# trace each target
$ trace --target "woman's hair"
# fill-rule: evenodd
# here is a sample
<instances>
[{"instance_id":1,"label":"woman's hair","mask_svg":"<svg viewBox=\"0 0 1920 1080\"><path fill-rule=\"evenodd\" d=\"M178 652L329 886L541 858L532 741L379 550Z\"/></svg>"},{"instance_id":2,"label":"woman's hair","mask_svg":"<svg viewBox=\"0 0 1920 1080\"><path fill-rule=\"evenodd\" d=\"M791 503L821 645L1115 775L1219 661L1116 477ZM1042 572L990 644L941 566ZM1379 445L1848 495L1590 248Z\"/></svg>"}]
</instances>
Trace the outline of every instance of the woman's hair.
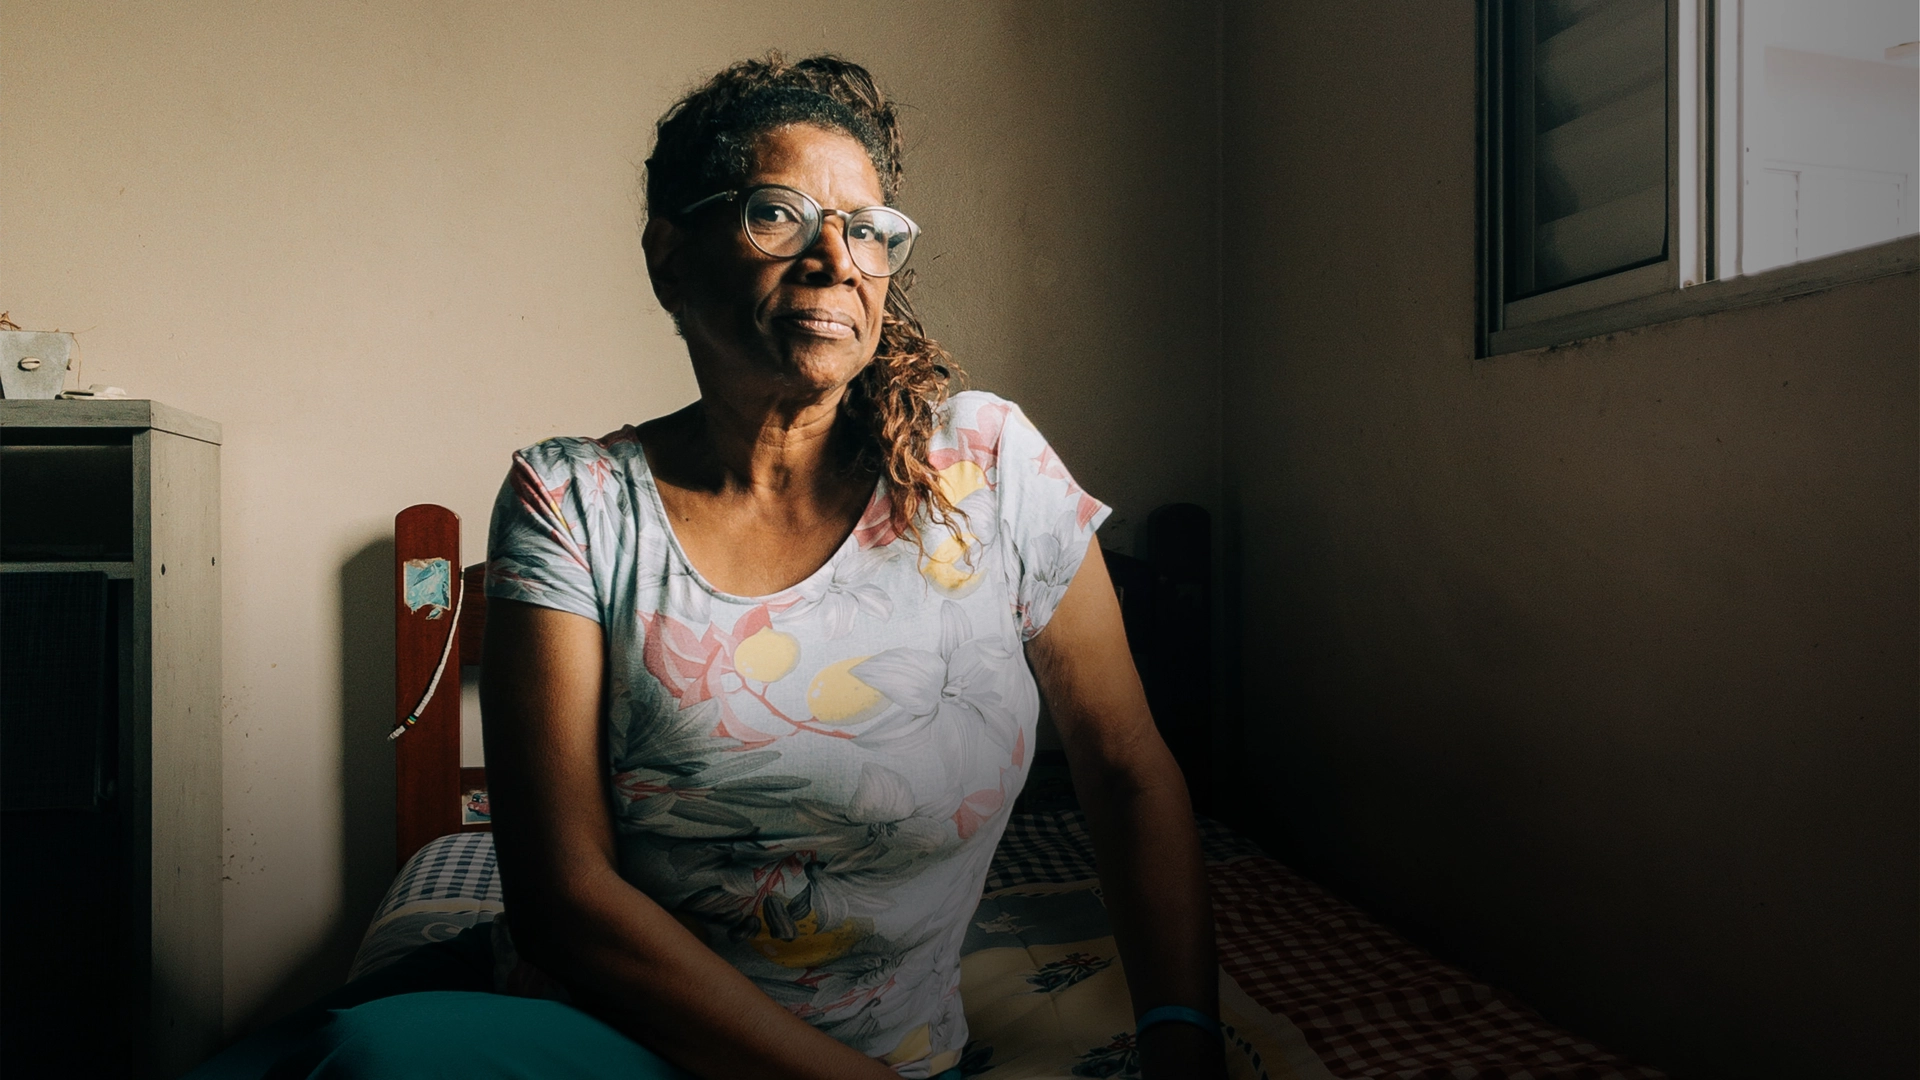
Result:
<instances>
[{"instance_id":1,"label":"woman's hair","mask_svg":"<svg viewBox=\"0 0 1920 1080\"><path fill-rule=\"evenodd\" d=\"M806 124L846 134L865 148L879 177L886 203L895 202L902 176L903 143L894 108L861 65L827 54L789 63L774 52L764 59L735 62L674 104L658 122L654 149L644 168L647 215L669 220L690 203L745 182L759 137L789 124ZM858 466L884 474L890 486L891 532L922 541L915 521L920 512L952 529L955 509L940 488L928 458L928 444L952 379L964 377L941 345L927 337L907 295L913 272L907 269L889 279L880 340L873 360L849 385L841 413L861 437Z\"/></svg>"}]
</instances>

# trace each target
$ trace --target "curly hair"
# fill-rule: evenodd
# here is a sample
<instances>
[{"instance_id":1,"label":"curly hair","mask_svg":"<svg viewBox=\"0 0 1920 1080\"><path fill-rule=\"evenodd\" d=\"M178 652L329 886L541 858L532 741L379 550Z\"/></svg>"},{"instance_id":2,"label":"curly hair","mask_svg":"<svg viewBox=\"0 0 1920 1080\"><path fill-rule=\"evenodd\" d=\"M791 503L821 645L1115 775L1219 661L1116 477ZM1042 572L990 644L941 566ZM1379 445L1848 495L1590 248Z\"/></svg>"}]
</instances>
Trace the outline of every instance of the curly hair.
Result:
<instances>
[{"instance_id":1,"label":"curly hair","mask_svg":"<svg viewBox=\"0 0 1920 1080\"><path fill-rule=\"evenodd\" d=\"M777 52L764 58L733 63L674 104L658 121L654 149L645 166L645 201L649 217L672 218L679 209L713 192L741 185L752 167L756 143L765 133L792 124L808 124L848 135L865 148L878 175L886 203L894 204L902 178L903 142L895 110L864 67L834 55L818 55L789 63ZM917 522L921 514L953 530L956 509L946 496L928 459L928 445L952 381L965 378L944 348L927 336L907 296L913 274L907 269L889 279L877 354L847 388L840 414L860 437L856 466L883 475L889 484L890 530L924 547Z\"/></svg>"}]
</instances>

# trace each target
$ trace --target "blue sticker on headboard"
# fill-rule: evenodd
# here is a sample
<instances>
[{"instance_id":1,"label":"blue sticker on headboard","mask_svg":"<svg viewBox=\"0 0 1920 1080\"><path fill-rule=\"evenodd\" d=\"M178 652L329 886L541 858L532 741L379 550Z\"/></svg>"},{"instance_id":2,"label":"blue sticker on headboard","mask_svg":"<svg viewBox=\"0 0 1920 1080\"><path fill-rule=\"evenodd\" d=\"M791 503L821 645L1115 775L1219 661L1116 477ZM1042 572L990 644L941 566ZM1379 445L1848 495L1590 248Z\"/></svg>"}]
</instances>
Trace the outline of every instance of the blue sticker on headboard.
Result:
<instances>
[{"instance_id":1,"label":"blue sticker on headboard","mask_svg":"<svg viewBox=\"0 0 1920 1080\"><path fill-rule=\"evenodd\" d=\"M427 619L439 619L452 604L452 569L450 561L442 558L407 560L403 565L403 596L410 611L418 611L423 607L429 608Z\"/></svg>"}]
</instances>

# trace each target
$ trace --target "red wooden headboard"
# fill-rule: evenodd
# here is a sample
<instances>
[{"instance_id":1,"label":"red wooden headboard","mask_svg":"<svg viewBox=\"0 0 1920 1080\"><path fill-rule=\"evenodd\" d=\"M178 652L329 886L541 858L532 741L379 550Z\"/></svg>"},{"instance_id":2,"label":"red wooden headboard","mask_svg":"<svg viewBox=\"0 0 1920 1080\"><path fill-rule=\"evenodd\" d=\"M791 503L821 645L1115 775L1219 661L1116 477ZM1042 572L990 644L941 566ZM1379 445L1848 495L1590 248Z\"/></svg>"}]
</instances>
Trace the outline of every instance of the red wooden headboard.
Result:
<instances>
[{"instance_id":1,"label":"red wooden headboard","mask_svg":"<svg viewBox=\"0 0 1920 1080\"><path fill-rule=\"evenodd\" d=\"M479 663L485 623L484 566L479 564L460 570L460 520L452 510L434 504L418 504L395 516L396 724L407 729L396 741L396 856L400 866L430 840L454 832L491 830L488 823L472 821L467 809L472 792L486 792L484 769L462 769L460 738L461 668ZM412 724L406 723L439 671L441 680Z\"/></svg>"},{"instance_id":2,"label":"red wooden headboard","mask_svg":"<svg viewBox=\"0 0 1920 1080\"><path fill-rule=\"evenodd\" d=\"M432 839L455 832L491 830L471 812L476 800L485 805L485 769L460 766L460 672L479 663L485 623L484 565L460 568L460 520L453 510L421 503L401 511L395 518L396 725L407 729L396 741L396 865L402 865ZM1206 510L1190 504L1170 504L1154 510L1146 524L1147 559L1105 551L1110 574L1120 594L1127 634L1157 725L1183 770L1197 809L1204 811L1210 802L1211 687L1210 524ZM407 724L438 671L441 678L425 707Z\"/></svg>"}]
</instances>

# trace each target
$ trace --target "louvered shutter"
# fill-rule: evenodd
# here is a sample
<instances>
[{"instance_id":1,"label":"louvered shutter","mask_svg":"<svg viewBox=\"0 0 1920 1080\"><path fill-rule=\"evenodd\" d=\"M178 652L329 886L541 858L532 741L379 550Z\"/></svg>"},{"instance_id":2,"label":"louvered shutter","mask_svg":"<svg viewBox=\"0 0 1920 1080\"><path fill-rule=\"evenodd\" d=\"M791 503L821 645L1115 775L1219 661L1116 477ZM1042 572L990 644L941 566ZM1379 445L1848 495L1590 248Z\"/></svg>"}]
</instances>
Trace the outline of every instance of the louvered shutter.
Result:
<instances>
[{"instance_id":1,"label":"louvered shutter","mask_svg":"<svg viewBox=\"0 0 1920 1080\"><path fill-rule=\"evenodd\" d=\"M1508 165L1508 300L1515 300L1657 261L1666 257L1668 237L1667 0L1520 0L1509 7Z\"/></svg>"}]
</instances>

